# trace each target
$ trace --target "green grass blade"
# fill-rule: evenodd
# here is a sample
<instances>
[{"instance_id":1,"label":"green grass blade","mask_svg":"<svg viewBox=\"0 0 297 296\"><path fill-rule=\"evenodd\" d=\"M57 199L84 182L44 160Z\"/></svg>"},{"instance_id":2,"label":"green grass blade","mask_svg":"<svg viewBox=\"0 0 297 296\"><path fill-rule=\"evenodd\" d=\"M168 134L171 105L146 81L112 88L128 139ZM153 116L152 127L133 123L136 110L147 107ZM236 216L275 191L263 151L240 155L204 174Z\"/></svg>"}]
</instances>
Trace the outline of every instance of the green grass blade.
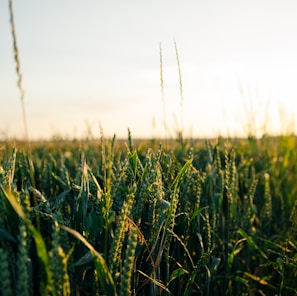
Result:
<instances>
[{"instance_id":1,"label":"green grass blade","mask_svg":"<svg viewBox=\"0 0 297 296\"><path fill-rule=\"evenodd\" d=\"M238 233L244 238L248 241L247 242L250 246L252 248L259 252L262 257L267 260L268 260L268 257L267 256L254 241L251 236L250 236L242 229L238 229Z\"/></svg>"},{"instance_id":2,"label":"green grass blade","mask_svg":"<svg viewBox=\"0 0 297 296\"><path fill-rule=\"evenodd\" d=\"M192 159L191 159L187 161L181 169L175 179L172 184L172 186L175 190L179 187L180 187L181 182L190 166L191 166L192 162Z\"/></svg>"},{"instance_id":3,"label":"green grass blade","mask_svg":"<svg viewBox=\"0 0 297 296\"><path fill-rule=\"evenodd\" d=\"M145 277L151 281L152 283L161 288L165 291L171 295L171 293L166 287L166 286L157 280L154 279L146 274L142 271L141 270L137 270L137 272L138 272Z\"/></svg>"}]
</instances>

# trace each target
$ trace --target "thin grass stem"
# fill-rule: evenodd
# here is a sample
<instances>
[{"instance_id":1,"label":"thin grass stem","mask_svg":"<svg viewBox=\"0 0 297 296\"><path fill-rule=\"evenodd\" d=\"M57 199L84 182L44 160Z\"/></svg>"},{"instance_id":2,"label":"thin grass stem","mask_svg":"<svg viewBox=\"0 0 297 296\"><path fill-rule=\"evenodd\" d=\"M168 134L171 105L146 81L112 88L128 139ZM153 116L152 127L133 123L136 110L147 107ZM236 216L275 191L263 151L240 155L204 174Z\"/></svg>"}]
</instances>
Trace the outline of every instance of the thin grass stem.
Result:
<instances>
[{"instance_id":1,"label":"thin grass stem","mask_svg":"<svg viewBox=\"0 0 297 296\"><path fill-rule=\"evenodd\" d=\"M25 139L27 143L30 152L30 147L29 134L28 129L26 112L24 100L25 93L22 84L22 75L20 69L19 51L18 50L16 35L15 31L14 16L13 11L12 0L9 0L9 8L10 18L11 32L13 40L13 46L14 58L16 67L17 79L18 77L17 84L18 88L20 92L21 107L22 111L24 128L25 130Z\"/></svg>"},{"instance_id":2,"label":"thin grass stem","mask_svg":"<svg viewBox=\"0 0 297 296\"><path fill-rule=\"evenodd\" d=\"M179 56L177 45L176 41L174 39L174 44L176 56L176 58L178 69L179 81L180 99L180 114L181 126L180 135L182 141L183 139L184 121L184 102L183 89L183 85L181 69L180 61Z\"/></svg>"},{"instance_id":3,"label":"thin grass stem","mask_svg":"<svg viewBox=\"0 0 297 296\"><path fill-rule=\"evenodd\" d=\"M167 142L167 129L166 112L165 95L164 85L163 74L163 62L162 45L160 41L159 46L160 66L160 80L161 92L163 111L163 118L164 130L165 142Z\"/></svg>"}]
</instances>

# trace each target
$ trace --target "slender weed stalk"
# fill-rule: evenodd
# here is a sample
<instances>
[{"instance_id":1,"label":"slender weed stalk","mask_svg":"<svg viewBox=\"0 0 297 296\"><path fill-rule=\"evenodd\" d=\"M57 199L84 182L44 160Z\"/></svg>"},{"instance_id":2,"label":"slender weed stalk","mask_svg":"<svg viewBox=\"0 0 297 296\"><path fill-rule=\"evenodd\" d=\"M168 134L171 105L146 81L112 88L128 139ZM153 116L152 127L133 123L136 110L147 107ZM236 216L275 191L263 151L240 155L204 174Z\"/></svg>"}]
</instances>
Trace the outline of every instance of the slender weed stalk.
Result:
<instances>
[{"instance_id":1,"label":"slender weed stalk","mask_svg":"<svg viewBox=\"0 0 297 296\"><path fill-rule=\"evenodd\" d=\"M18 49L16 36L14 20L13 7L13 0L9 0L9 9L10 17L11 31L13 42L13 47L14 57L16 68L17 78L18 76L17 85L20 92L21 107L22 109L23 121L25 132L25 139L27 143L30 152L30 145L28 128L27 121L25 106L24 100L25 94L22 83L22 75L20 69L19 51Z\"/></svg>"},{"instance_id":2,"label":"slender weed stalk","mask_svg":"<svg viewBox=\"0 0 297 296\"><path fill-rule=\"evenodd\" d=\"M179 138L180 136L181 144L183 144L183 140L184 124L184 100L183 89L183 85L181 69L180 61L179 56L177 45L176 41L174 39L174 44L176 56L177 65L178 69L179 82L180 98L180 112L181 128Z\"/></svg>"},{"instance_id":3,"label":"slender weed stalk","mask_svg":"<svg viewBox=\"0 0 297 296\"><path fill-rule=\"evenodd\" d=\"M162 45L160 41L159 46L160 66L160 78L161 94L163 110L163 120L164 128L165 144L167 141L167 129L166 112L165 95L164 87L163 72L163 60Z\"/></svg>"}]
</instances>

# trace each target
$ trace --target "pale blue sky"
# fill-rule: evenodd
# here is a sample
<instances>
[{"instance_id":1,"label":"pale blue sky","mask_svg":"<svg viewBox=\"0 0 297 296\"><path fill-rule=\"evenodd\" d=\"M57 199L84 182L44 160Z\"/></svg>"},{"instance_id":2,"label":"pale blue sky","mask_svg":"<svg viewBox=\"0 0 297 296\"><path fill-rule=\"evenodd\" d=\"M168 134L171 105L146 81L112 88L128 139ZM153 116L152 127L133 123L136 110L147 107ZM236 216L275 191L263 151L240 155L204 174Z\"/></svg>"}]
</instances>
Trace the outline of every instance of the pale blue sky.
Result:
<instances>
[{"instance_id":1,"label":"pale blue sky","mask_svg":"<svg viewBox=\"0 0 297 296\"><path fill-rule=\"evenodd\" d=\"M57 134L69 138L86 136L87 128L91 128L94 136L99 138L99 121L108 137L116 133L118 137L126 137L129 127L134 137L164 137L162 101L160 85L159 42L162 42L166 112L166 120L171 134L175 136L175 130L181 126L178 73L173 40L177 42L182 73L184 94L184 136L207 137L247 135L247 125L263 133L263 126L271 132L280 132L288 127L297 129L291 121L297 114L297 5L296 1L186 0L181 1L167 0L114 0L102 1L54 0L48 1L14 0L15 23L25 92L25 100L30 138L45 138ZM22 137L24 132L12 50L12 41L9 24L8 1L0 1L0 137Z\"/></svg>"}]
</instances>

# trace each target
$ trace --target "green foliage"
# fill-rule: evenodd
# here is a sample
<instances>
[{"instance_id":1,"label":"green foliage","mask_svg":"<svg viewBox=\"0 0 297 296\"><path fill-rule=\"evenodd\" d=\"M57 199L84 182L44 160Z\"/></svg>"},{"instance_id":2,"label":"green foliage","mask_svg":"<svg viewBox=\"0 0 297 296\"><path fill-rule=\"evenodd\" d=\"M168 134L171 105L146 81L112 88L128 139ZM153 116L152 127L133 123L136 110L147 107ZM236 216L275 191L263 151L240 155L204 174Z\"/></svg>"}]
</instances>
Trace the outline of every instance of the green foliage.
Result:
<instances>
[{"instance_id":1,"label":"green foliage","mask_svg":"<svg viewBox=\"0 0 297 296\"><path fill-rule=\"evenodd\" d=\"M145 141L137 147L130 134L126 146L120 141L107 141L102 137L100 142L59 142L33 145L30 155L25 149L18 150L5 145L0 151L0 286L2 295L231 295L294 295L297 291L296 281L297 259L297 199L296 170L297 156L296 137L267 138L248 140L206 142L206 146L194 144L190 149L184 140L183 146L166 141L166 148L147 148Z\"/></svg>"}]
</instances>

